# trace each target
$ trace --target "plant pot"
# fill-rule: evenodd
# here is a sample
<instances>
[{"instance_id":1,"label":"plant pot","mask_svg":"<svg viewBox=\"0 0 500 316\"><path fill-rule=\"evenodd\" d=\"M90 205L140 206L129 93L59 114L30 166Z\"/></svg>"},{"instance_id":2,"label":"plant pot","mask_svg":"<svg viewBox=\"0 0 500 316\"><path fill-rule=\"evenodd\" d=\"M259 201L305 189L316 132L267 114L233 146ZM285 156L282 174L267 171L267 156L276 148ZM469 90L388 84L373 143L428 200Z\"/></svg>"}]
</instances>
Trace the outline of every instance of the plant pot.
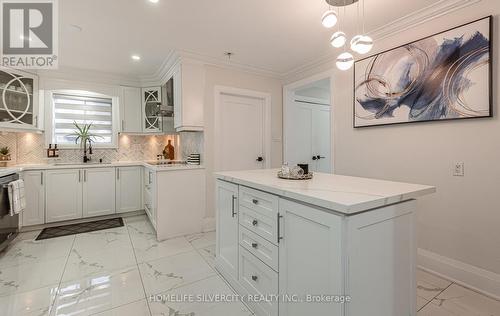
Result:
<instances>
[{"instance_id":1,"label":"plant pot","mask_svg":"<svg viewBox=\"0 0 500 316\"><path fill-rule=\"evenodd\" d=\"M0 154L0 161L10 161L11 159L11 155L9 154Z\"/></svg>"}]
</instances>

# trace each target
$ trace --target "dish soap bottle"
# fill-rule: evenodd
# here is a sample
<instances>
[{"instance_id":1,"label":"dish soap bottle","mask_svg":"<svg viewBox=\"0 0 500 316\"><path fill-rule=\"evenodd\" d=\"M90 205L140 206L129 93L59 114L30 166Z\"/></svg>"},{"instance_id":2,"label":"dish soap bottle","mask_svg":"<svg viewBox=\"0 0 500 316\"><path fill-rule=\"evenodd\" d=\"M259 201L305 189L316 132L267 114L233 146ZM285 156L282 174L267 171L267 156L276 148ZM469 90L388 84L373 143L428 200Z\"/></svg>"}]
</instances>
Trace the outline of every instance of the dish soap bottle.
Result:
<instances>
[{"instance_id":1,"label":"dish soap bottle","mask_svg":"<svg viewBox=\"0 0 500 316\"><path fill-rule=\"evenodd\" d=\"M171 141L169 138L168 143L165 147L163 151L163 155L165 159L174 160L175 158L175 149L173 145L172 146Z\"/></svg>"}]
</instances>

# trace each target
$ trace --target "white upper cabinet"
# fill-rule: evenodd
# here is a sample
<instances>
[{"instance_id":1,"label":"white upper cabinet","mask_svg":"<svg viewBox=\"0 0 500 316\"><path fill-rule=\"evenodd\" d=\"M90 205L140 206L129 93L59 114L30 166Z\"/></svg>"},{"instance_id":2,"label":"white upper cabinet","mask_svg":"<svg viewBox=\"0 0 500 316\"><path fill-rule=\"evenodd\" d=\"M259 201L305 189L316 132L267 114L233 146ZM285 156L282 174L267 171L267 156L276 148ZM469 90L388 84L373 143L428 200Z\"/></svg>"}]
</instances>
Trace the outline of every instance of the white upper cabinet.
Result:
<instances>
[{"instance_id":1,"label":"white upper cabinet","mask_svg":"<svg viewBox=\"0 0 500 316\"><path fill-rule=\"evenodd\" d=\"M204 125L204 113L205 75L205 69L203 65L196 63L183 62L177 65L173 73L174 83L174 126L177 131L203 131Z\"/></svg>"},{"instance_id":2,"label":"white upper cabinet","mask_svg":"<svg viewBox=\"0 0 500 316\"><path fill-rule=\"evenodd\" d=\"M141 88L133 87L126 87L121 87L122 91L121 114L121 132L134 133L142 133L142 105Z\"/></svg>"},{"instance_id":3,"label":"white upper cabinet","mask_svg":"<svg viewBox=\"0 0 500 316\"><path fill-rule=\"evenodd\" d=\"M143 128L143 132L162 133L162 119L160 115L160 108L162 100L162 94L161 87L150 87L148 88L142 88L142 106Z\"/></svg>"},{"instance_id":4,"label":"white upper cabinet","mask_svg":"<svg viewBox=\"0 0 500 316\"><path fill-rule=\"evenodd\" d=\"M43 129L43 121L39 115L43 112L39 109L38 90L38 77L34 74L2 67L0 67L0 130L39 130Z\"/></svg>"}]
</instances>

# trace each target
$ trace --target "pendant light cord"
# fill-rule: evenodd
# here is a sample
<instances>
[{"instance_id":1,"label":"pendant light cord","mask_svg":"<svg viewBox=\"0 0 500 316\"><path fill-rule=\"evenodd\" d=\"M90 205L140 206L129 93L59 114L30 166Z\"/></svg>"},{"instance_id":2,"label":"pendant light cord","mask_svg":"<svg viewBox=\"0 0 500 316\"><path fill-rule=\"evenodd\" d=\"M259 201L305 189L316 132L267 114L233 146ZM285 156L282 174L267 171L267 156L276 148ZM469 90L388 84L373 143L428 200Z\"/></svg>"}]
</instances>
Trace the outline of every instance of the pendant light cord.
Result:
<instances>
[{"instance_id":1,"label":"pendant light cord","mask_svg":"<svg viewBox=\"0 0 500 316\"><path fill-rule=\"evenodd\" d=\"M366 35L365 28L365 1L367 0L361 0L363 1L362 6L362 11L363 19L362 24L363 30L362 28L363 34L364 35Z\"/></svg>"},{"instance_id":2,"label":"pendant light cord","mask_svg":"<svg viewBox=\"0 0 500 316\"><path fill-rule=\"evenodd\" d=\"M346 0L344 0L343 13L343 18L346 19ZM343 46L344 48L344 52L348 51L346 49L347 44L346 42ZM342 26L344 26L344 24L341 20Z\"/></svg>"}]
</instances>

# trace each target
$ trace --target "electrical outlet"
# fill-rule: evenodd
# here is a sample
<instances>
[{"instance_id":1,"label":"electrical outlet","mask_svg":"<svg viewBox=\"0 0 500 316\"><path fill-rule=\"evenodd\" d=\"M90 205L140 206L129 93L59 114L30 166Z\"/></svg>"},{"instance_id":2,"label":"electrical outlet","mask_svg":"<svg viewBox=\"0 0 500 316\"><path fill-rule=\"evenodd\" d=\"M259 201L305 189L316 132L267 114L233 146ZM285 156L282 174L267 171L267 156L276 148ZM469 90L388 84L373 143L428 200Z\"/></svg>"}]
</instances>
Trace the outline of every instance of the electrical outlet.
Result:
<instances>
[{"instance_id":1,"label":"electrical outlet","mask_svg":"<svg viewBox=\"0 0 500 316\"><path fill-rule=\"evenodd\" d=\"M456 164L455 162L453 174L455 176L461 176L463 177L465 175L464 170L464 162L457 162Z\"/></svg>"}]
</instances>

